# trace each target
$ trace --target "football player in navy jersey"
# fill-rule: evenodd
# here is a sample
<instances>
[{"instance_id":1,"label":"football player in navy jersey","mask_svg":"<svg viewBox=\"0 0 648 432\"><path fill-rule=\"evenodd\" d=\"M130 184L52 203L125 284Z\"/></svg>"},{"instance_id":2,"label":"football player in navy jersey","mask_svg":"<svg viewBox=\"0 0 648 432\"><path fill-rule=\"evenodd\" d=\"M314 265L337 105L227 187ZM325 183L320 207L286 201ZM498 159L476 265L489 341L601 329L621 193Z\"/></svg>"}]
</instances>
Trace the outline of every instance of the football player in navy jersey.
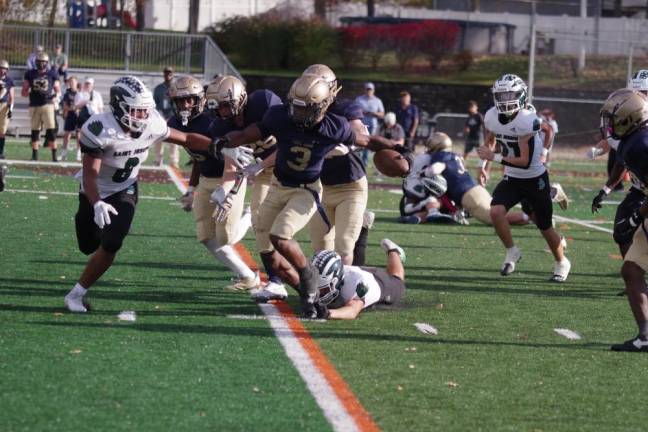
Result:
<instances>
[{"instance_id":1,"label":"football player in navy jersey","mask_svg":"<svg viewBox=\"0 0 648 432\"><path fill-rule=\"evenodd\" d=\"M38 160L39 137L41 128L45 128L45 138L52 152L52 161L57 162L56 151L56 137L55 108L60 98L61 92L59 78L56 70L49 67L49 57L47 53L41 52L36 55L36 68L27 71L24 76L21 94L24 97L29 97L29 109L31 120L31 132L32 160Z\"/></svg>"},{"instance_id":2,"label":"football player in navy jersey","mask_svg":"<svg viewBox=\"0 0 648 432\"><path fill-rule=\"evenodd\" d=\"M8 128L9 122L12 116L14 103L14 81L8 76L9 66L8 60L0 60L0 159L4 159L5 135Z\"/></svg>"},{"instance_id":3,"label":"football player in navy jersey","mask_svg":"<svg viewBox=\"0 0 648 432\"><path fill-rule=\"evenodd\" d=\"M192 171L187 192L181 199L184 210L193 211L196 227L197 240L204 245L213 256L238 276L238 281L226 287L227 291L236 291L245 286L253 287L259 284L258 276L246 265L232 246L243 237L249 226L242 223L243 201L245 193L245 185L235 201L233 210L225 220L217 221L213 216L215 205L210 201L212 192L226 183L230 188L234 181L235 175L224 175L224 166L229 163L232 167L230 174L234 171L234 163L228 158L216 159L206 151L194 151L187 149L193 161ZM202 84L192 76L183 76L171 81L168 91L174 113L167 123L169 127L188 133L190 132L209 136L212 119L204 110L205 98Z\"/></svg>"},{"instance_id":4,"label":"football player in navy jersey","mask_svg":"<svg viewBox=\"0 0 648 432\"><path fill-rule=\"evenodd\" d=\"M648 97L641 93L630 89L621 89L612 93L605 102L600 113L602 134L620 140L617 155L625 166L644 187L648 182ZM625 256L621 272L625 285L629 304L638 328L638 335L634 338L611 347L615 351L648 352L648 293L646 289L645 273L648 269L648 230L645 219L648 214L648 203L645 199L642 204L628 215L615 223L615 231L622 235L632 235L632 242Z\"/></svg>"},{"instance_id":5,"label":"football player in navy jersey","mask_svg":"<svg viewBox=\"0 0 648 432\"><path fill-rule=\"evenodd\" d=\"M321 174L322 190L322 203L330 222L330 229L321 218L312 218L309 224L312 248L316 251L325 250L336 250L345 265L364 265L368 231L371 222L364 224L365 219L373 218L370 213L365 216L368 197L368 185L365 166L359 153L350 150L344 146L340 146L327 155L323 165ZM327 111L346 118L354 131L361 134L368 134L366 127L361 121L364 116L362 107L353 100L336 98ZM302 73L318 75L328 83L331 91L338 92L337 77L328 66L321 64L313 64Z\"/></svg>"},{"instance_id":6,"label":"football player in navy jersey","mask_svg":"<svg viewBox=\"0 0 648 432\"><path fill-rule=\"evenodd\" d=\"M543 149L545 144L553 139L553 129L546 129L544 137L544 144L541 140L542 120L527 106L527 86L521 78L512 74L505 74L496 81L492 89L495 106L488 110L485 116L485 126L487 130L487 145L480 147L478 153L483 162L480 177L484 177L491 161L502 163L504 167L504 176L493 192L490 213L497 234L506 249L506 255L500 270L501 275L507 276L514 272L517 263L521 258L521 250L514 244L507 216L508 211L514 206L524 200L532 206L535 223L548 245L555 260L551 281L563 282L567 279L571 266L570 261L565 257L562 239L552 226L553 211L551 193L551 187L547 170L543 162ZM502 153L494 153L497 144Z\"/></svg>"},{"instance_id":7,"label":"football player in navy jersey","mask_svg":"<svg viewBox=\"0 0 648 432\"><path fill-rule=\"evenodd\" d=\"M283 104L281 99L270 90L260 89L254 91L248 95L245 86L236 76L222 76L207 92L207 105L215 114L215 120L209 135L213 137L221 137L232 131L241 130L250 125L261 121L270 107ZM283 299L287 298L287 292L279 276L274 273L271 267L264 262L265 269L268 276L268 282L263 288L241 285L241 290L250 290L251 297L257 301L265 301L273 299ZM267 196L270 189L272 174L272 168L267 168L256 175L252 189L250 206L251 210L252 226L256 228L258 224L260 206ZM229 214L237 197L243 198L244 194L238 193L234 196L228 194L229 188L220 187L216 189L212 195L214 201L222 207L223 215L229 218ZM265 139L249 144L256 159L267 159L276 149L276 140L271 136Z\"/></svg>"},{"instance_id":8,"label":"football player in navy jersey","mask_svg":"<svg viewBox=\"0 0 648 432\"><path fill-rule=\"evenodd\" d=\"M303 316L313 318L316 314L318 272L307 260L297 242L293 240L294 235L306 225L315 212L319 212L321 217L328 221L320 202L321 186L319 179L325 156L339 144L350 146L370 147L375 150L393 147L393 143L383 138L354 133L346 119L326 111L337 95L330 88L327 82L318 76L306 74L297 79L291 87L286 104L270 108L260 123L254 124L241 131L231 133L213 143L212 152L224 147L235 147L260 140L271 135L277 139L277 150L259 166L268 166L274 163L274 176L269 194L261 206L257 231L257 245L264 261L270 263L283 281L298 289L301 298Z\"/></svg>"}]
</instances>

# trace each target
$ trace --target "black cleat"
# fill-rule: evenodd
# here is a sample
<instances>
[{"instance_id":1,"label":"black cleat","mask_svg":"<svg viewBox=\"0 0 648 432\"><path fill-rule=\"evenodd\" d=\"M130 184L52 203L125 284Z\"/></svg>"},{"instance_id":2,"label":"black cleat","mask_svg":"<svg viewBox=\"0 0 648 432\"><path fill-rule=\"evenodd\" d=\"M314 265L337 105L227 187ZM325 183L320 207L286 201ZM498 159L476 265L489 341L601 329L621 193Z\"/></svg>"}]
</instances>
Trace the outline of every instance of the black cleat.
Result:
<instances>
[{"instance_id":1,"label":"black cleat","mask_svg":"<svg viewBox=\"0 0 648 432\"><path fill-rule=\"evenodd\" d=\"M611 346L611 351L624 352L648 352L648 340L643 340L637 336L636 338L632 339L626 341L621 344L616 344Z\"/></svg>"},{"instance_id":2,"label":"black cleat","mask_svg":"<svg viewBox=\"0 0 648 432\"><path fill-rule=\"evenodd\" d=\"M0 168L0 192L4 191L5 187L5 181L4 183L5 176L7 169L6 165L1 165Z\"/></svg>"},{"instance_id":3,"label":"black cleat","mask_svg":"<svg viewBox=\"0 0 648 432\"><path fill-rule=\"evenodd\" d=\"M302 311L302 315L304 318L313 319L317 318L317 312L315 305L319 300L319 291L318 286L319 276L319 272L317 268L311 264L309 264L311 271L311 277L306 280L300 281L299 291L300 293L300 303Z\"/></svg>"}]
</instances>

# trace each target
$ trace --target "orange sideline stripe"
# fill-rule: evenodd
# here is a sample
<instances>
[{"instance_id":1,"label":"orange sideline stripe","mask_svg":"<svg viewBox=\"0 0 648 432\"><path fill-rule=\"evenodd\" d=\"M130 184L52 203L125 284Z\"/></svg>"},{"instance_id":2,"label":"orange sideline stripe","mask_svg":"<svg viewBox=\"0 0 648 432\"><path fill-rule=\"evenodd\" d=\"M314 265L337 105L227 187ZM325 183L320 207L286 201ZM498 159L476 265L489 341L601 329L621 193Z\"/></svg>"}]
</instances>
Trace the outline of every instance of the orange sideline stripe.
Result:
<instances>
[{"instance_id":1,"label":"orange sideline stripe","mask_svg":"<svg viewBox=\"0 0 648 432\"><path fill-rule=\"evenodd\" d=\"M343 379L312 337L297 318L287 303L283 301L275 301L275 305L288 324L297 339L331 387L338 398L349 414L354 420L359 430L365 432L379 431L379 428ZM233 245L243 261L254 271L259 271L263 280L267 282L267 275L261 271L250 253L242 243ZM187 186L184 176L176 167L171 168L185 186Z\"/></svg>"}]
</instances>

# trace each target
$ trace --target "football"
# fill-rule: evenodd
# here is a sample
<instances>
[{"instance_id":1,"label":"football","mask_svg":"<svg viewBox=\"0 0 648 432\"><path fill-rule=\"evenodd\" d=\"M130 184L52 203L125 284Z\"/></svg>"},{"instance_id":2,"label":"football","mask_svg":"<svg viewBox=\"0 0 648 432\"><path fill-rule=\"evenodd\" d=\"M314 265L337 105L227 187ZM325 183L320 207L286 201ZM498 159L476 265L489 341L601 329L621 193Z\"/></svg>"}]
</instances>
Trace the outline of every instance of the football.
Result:
<instances>
[{"instance_id":1,"label":"football","mask_svg":"<svg viewBox=\"0 0 648 432\"><path fill-rule=\"evenodd\" d=\"M384 149L376 152L373 158L373 161L377 169L383 174L390 177L403 177L408 174L410 167L407 159L397 151L388 149Z\"/></svg>"}]
</instances>

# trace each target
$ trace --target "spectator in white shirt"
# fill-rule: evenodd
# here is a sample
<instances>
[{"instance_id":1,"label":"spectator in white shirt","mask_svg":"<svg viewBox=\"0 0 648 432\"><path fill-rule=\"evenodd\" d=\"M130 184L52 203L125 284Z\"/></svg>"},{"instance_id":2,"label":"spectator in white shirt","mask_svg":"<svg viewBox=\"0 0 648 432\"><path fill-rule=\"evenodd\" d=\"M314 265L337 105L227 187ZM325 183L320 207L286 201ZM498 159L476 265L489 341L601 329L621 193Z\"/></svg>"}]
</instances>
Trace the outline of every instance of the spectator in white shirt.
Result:
<instances>
[{"instance_id":1,"label":"spectator in white shirt","mask_svg":"<svg viewBox=\"0 0 648 432\"><path fill-rule=\"evenodd\" d=\"M91 115L104 112L104 105L102 97L100 93L94 90L94 79L89 77L84 80L84 81L81 91L77 93L74 102L76 110L79 110L79 126L80 128Z\"/></svg>"},{"instance_id":2,"label":"spectator in white shirt","mask_svg":"<svg viewBox=\"0 0 648 432\"><path fill-rule=\"evenodd\" d=\"M375 96L375 87L373 83L367 82L365 85L365 94L357 97L354 101L362 107L364 116L362 120L363 124L367 127L370 135L375 135L378 133L379 125L379 120L384 117L385 110L381 99ZM364 149L362 153L362 159L366 167L369 154L367 149Z\"/></svg>"}]
</instances>

